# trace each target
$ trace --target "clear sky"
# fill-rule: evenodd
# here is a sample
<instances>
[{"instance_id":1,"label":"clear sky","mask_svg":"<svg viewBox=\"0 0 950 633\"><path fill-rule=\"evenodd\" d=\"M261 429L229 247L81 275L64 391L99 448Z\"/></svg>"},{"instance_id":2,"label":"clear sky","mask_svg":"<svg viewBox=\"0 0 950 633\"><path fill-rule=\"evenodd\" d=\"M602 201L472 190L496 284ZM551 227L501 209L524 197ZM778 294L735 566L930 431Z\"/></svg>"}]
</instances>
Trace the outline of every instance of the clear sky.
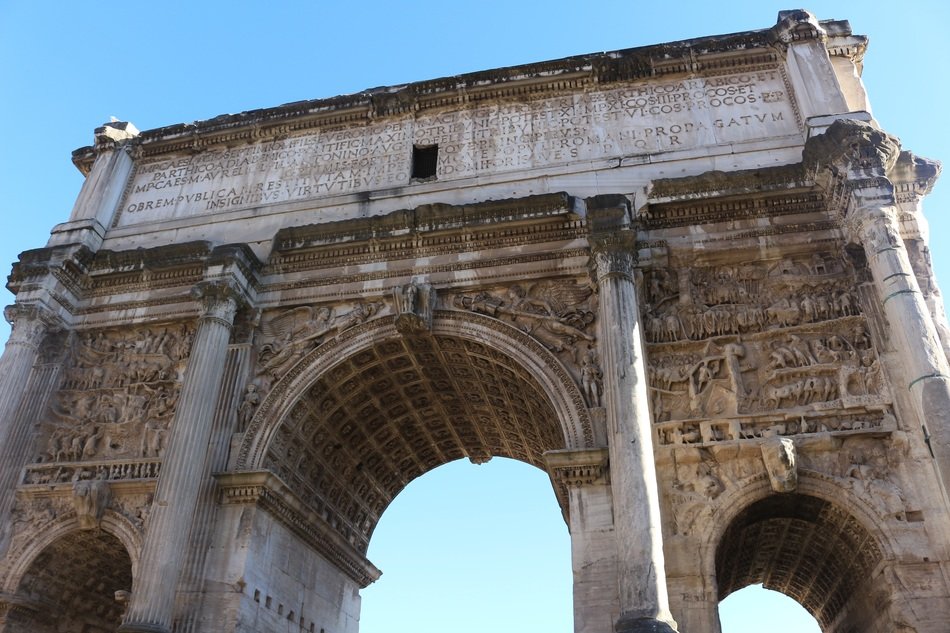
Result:
<instances>
[{"instance_id":1,"label":"clear sky","mask_svg":"<svg viewBox=\"0 0 950 633\"><path fill-rule=\"evenodd\" d=\"M56 2L0 0L0 119L4 138L0 151L0 262L9 266L21 250L44 246L52 225L66 220L83 179L69 161L72 149L93 143L92 130L113 116L146 129L289 102L534 61L772 26L779 9L796 8L769 0L652 2L603 0L516 2L512 0L385 2L268 1ZM571 631L568 536L544 473L496 460L480 468L460 463L440 468L412 484L385 514L371 546L371 557L387 574L364 597L364 633L445 631ZM947 85L941 75L948 66L945 31L950 14L946 1L867 2L812 2L807 7L820 18L850 19L855 32L871 36L864 77L878 121L917 154L938 159L950 159L950 125L946 124ZM946 210L950 186L943 181L927 201L938 278L950 281L950 253L941 245L950 234ZM787 619L771 612L769 630L776 633ZM747 604L740 609L748 623L762 623ZM743 632L738 623L726 626L726 633ZM432 554L431 568L420 562L423 554ZM422 607L410 607L411 598L422 598ZM9 330L0 323L0 341ZM399 606L410 609L401 621Z\"/></svg>"}]
</instances>

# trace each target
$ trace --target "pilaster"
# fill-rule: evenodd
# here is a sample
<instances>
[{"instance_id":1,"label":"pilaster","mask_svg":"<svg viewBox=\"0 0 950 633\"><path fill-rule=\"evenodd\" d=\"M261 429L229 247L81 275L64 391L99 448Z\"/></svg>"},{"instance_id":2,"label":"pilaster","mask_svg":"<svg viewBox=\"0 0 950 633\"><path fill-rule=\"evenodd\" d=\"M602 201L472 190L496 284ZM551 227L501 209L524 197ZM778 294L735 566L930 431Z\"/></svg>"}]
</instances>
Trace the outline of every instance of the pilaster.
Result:
<instances>
[{"instance_id":1,"label":"pilaster","mask_svg":"<svg viewBox=\"0 0 950 633\"><path fill-rule=\"evenodd\" d=\"M187 543L205 471L205 465L227 354L231 329L241 298L240 293L226 280L199 283L191 292L200 307L199 322L161 471L152 506L138 576L135 580L130 607L119 630L124 632L153 633L170 631L174 614L176 591L187 552Z\"/></svg>"},{"instance_id":2,"label":"pilaster","mask_svg":"<svg viewBox=\"0 0 950 633\"><path fill-rule=\"evenodd\" d=\"M607 449L554 450L545 454L546 466L555 488L567 497L569 506L569 526L571 538L574 610L574 633L604 633L612 631L619 614L616 549Z\"/></svg>"},{"instance_id":3,"label":"pilaster","mask_svg":"<svg viewBox=\"0 0 950 633\"><path fill-rule=\"evenodd\" d=\"M604 403L606 414L615 528L619 565L620 616L614 627L618 633L649 631L674 631L676 625L670 613L667 593L657 479L653 454L652 423L648 406L647 378L637 297L633 277L636 262L635 233L630 224L629 203L621 196L599 196L588 200L588 218L591 228L592 270L599 292L598 338L604 370Z\"/></svg>"}]
</instances>

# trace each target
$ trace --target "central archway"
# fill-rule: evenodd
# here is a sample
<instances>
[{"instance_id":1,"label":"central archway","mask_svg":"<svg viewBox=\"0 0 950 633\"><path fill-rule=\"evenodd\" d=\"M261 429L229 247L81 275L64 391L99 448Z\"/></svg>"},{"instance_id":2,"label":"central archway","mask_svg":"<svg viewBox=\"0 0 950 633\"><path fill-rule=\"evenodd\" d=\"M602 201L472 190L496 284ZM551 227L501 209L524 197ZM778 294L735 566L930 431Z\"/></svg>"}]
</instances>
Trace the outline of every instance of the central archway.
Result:
<instances>
[{"instance_id":1,"label":"central archway","mask_svg":"<svg viewBox=\"0 0 950 633\"><path fill-rule=\"evenodd\" d=\"M594 435L589 415L575 383L559 361L539 343L513 327L483 316L449 311L438 313L430 335L401 336L387 317L349 331L305 357L271 391L252 421L241 452L246 469L266 469L278 475L305 503L360 552L365 553L376 522L392 499L413 479L445 463L465 457L477 463L499 455L544 468L543 454L548 451L591 446Z\"/></svg>"}]
</instances>

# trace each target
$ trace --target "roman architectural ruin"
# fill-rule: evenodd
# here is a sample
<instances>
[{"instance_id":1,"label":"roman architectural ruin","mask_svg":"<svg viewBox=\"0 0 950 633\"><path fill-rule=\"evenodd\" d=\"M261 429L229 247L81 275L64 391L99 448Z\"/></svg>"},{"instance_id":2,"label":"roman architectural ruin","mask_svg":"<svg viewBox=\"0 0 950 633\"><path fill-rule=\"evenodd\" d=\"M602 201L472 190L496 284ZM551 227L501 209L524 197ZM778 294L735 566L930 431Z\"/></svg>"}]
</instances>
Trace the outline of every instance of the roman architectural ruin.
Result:
<instances>
[{"instance_id":1,"label":"roman architectural ruin","mask_svg":"<svg viewBox=\"0 0 950 633\"><path fill-rule=\"evenodd\" d=\"M571 534L577 633L661 631L717 633L719 600L760 581L800 602L828 633L945 633L950 619L950 334L930 264L921 202L939 174L939 164L914 155L874 122L859 76L867 40L843 21L820 21L804 11L788 11L765 30L564 59L287 105L141 132L128 123L106 123L72 159L87 178L70 217L53 229L46 247L23 251L7 282L17 300L4 312L14 329L0 363L0 629L6 632L358 632L360 590L381 575L365 554L377 522L391 500L414 478L450 460L510 457L547 470Z\"/></svg>"}]
</instances>

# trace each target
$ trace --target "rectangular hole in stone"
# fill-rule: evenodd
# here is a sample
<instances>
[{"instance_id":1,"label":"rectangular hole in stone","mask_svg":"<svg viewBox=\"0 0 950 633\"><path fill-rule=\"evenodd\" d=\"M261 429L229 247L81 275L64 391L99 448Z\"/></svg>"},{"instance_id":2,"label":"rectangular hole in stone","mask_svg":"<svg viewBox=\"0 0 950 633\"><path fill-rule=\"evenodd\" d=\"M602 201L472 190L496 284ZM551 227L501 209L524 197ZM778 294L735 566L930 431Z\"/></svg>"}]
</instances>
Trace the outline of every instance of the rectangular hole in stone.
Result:
<instances>
[{"instance_id":1,"label":"rectangular hole in stone","mask_svg":"<svg viewBox=\"0 0 950 633\"><path fill-rule=\"evenodd\" d=\"M435 178L438 159L438 145L431 145L427 146L413 146L412 161L412 168L411 177L414 179L426 179Z\"/></svg>"}]
</instances>

